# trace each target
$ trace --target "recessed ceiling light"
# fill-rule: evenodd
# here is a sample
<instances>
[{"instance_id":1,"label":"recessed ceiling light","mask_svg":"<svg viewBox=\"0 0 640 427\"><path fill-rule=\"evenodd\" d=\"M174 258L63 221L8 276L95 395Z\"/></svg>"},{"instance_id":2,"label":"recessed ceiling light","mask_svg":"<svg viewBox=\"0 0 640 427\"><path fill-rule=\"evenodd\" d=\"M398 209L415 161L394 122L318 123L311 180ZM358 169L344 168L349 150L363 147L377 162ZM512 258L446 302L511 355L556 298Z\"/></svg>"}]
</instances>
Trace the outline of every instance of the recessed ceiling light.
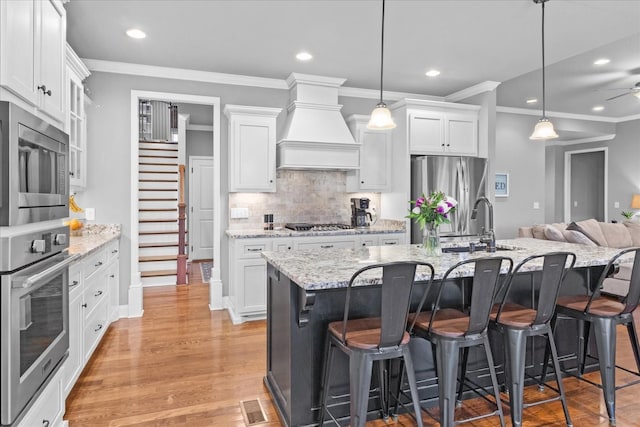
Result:
<instances>
[{"instance_id":1,"label":"recessed ceiling light","mask_svg":"<svg viewBox=\"0 0 640 427\"><path fill-rule=\"evenodd\" d=\"M594 60L594 65L599 65L597 66L608 64L610 61L611 60L606 58L602 58L595 61Z\"/></svg>"},{"instance_id":2,"label":"recessed ceiling light","mask_svg":"<svg viewBox=\"0 0 640 427\"><path fill-rule=\"evenodd\" d=\"M526 103L529 104L536 104L538 102L537 98L530 98L526 100Z\"/></svg>"},{"instance_id":3,"label":"recessed ceiling light","mask_svg":"<svg viewBox=\"0 0 640 427\"><path fill-rule=\"evenodd\" d=\"M313 57L310 53L306 52L302 51L304 52L301 52L296 55L296 59L300 60L301 61L308 61L312 59Z\"/></svg>"},{"instance_id":4,"label":"recessed ceiling light","mask_svg":"<svg viewBox=\"0 0 640 427\"><path fill-rule=\"evenodd\" d=\"M604 106L594 106L592 109L592 111L597 112L603 111L604 110Z\"/></svg>"},{"instance_id":5,"label":"recessed ceiling light","mask_svg":"<svg viewBox=\"0 0 640 427\"><path fill-rule=\"evenodd\" d=\"M126 34L130 37L136 39L142 39L146 37L146 34L142 31L138 29L133 28L126 31Z\"/></svg>"},{"instance_id":6,"label":"recessed ceiling light","mask_svg":"<svg viewBox=\"0 0 640 427\"><path fill-rule=\"evenodd\" d=\"M431 77L435 77L440 75L441 73L440 71L435 69L431 69L425 73L426 76Z\"/></svg>"}]
</instances>

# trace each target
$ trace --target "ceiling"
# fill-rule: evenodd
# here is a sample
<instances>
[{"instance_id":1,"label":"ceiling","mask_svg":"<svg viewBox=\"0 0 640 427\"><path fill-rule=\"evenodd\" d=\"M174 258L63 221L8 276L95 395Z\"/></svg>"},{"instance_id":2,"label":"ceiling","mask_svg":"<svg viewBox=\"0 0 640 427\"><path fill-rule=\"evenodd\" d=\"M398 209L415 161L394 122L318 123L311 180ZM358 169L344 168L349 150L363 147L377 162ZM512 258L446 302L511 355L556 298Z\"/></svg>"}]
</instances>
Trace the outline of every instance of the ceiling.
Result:
<instances>
[{"instance_id":1,"label":"ceiling","mask_svg":"<svg viewBox=\"0 0 640 427\"><path fill-rule=\"evenodd\" d=\"M231 0L168 1L150 0L73 0L66 4L68 23L68 42L82 58L134 63L281 79L294 72L346 78L345 86L379 90L381 0ZM541 98L541 7L530 0L386 0L384 90L445 97L485 81L503 82L498 89L499 106L540 109L541 105L526 105L525 100L531 97ZM625 92L614 88L630 88L640 80L640 0L551 0L545 6L546 44L547 110L619 118L640 114L640 99L629 95L610 101L605 99ZM148 36L140 41L128 38L124 31L134 27L143 30ZM295 59L295 54L304 49L315 56L311 61L303 63ZM443 72L437 78L427 78L424 73L433 67ZM597 68L592 61L601 57L612 59L609 64ZM590 109L600 104L606 108L597 114Z\"/></svg>"}]
</instances>

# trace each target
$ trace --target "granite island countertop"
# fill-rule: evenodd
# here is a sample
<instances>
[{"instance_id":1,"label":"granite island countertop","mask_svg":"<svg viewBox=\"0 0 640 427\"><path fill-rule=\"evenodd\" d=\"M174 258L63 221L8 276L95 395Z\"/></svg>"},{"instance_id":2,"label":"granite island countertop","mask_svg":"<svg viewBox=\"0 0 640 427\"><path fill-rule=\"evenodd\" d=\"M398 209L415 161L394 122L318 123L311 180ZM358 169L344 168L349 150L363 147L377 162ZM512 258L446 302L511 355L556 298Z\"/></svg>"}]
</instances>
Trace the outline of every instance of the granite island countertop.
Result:
<instances>
[{"instance_id":1,"label":"granite island countertop","mask_svg":"<svg viewBox=\"0 0 640 427\"><path fill-rule=\"evenodd\" d=\"M328 231L296 231L282 228L271 230L266 230L254 228L250 229L228 229L225 233L228 237L236 239L257 238L283 238L298 237L321 236L335 236L354 235L405 233L405 221L381 220L374 225L369 227L347 229Z\"/></svg>"},{"instance_id":2,"label":"granite island countertop","mask_svg":"<svg viewBox=\"0 0 640 427\"><path fill-rule=\"evenodd\" d=\"M95 252L110 242L119 238L121 234L120 227L119 225L95 225L92 227L87 227L80 236L71 235L70 239L68 251L70 255L80 254L79 259L87 256Z\"/></svg>"},{"instance_id":3,"label":"granite island countertop","mask_svg":"<svg viewBox=\"0 0 640 427\"><path fill-rule=\"evenodd\" d=\"M284 251L264 251L262 257L304 290L319 290L346 287L353 273L366 265L399 261L421 261L431 263L435 270L435 279L440 279L449 267L465 259L487 256L501 256L510 257L516 264L530 256L555 251L568 251L577 254L575 268L602 265L606 265L611 257L620 251L618 248L596 247L528 238L519 238L508 240L497 240L496 245L499 250L494 253L479 251L472 253L445 253L439 257L427 257L419 245L376 246L353 249L324 249ZM380 284L381 279L380 270L373 270L363 276L364 280L356 285ZM419 268L416 274L417 280L428 280L428 270ZM542 262L530 264L523 272L542 269ZM457 277L472 276L472 268L459 270ZM622 258L622 262L631 261L632 257Z\"/></svg>"}]
</instances>

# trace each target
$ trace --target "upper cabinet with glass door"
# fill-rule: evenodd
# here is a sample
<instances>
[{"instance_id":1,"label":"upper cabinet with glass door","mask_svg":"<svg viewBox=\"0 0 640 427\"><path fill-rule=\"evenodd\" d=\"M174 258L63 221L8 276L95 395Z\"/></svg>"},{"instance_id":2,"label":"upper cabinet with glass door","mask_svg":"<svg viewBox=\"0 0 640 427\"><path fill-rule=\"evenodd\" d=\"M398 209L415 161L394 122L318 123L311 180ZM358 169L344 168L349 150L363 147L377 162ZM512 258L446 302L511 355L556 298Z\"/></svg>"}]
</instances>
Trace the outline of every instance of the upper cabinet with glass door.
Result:
<instances>
[{"instance_id":1,"label":"upper cabinet with glass door","mask_svg":"<svg viewBox=\"0 0 640 427\"><path fill-rule=\"evenodd\" d=\"M69 135L69 177L70 189L72 193L83 190L86 186L86 158L87 152L86 129L86 113L85 109L88 99L85 95L83 81L91 73L78 57L69 45L67 45L66 60L68 76L68 87L67 94L68 112L66 124L66 130Z\"/></svg>"}]
</instances>

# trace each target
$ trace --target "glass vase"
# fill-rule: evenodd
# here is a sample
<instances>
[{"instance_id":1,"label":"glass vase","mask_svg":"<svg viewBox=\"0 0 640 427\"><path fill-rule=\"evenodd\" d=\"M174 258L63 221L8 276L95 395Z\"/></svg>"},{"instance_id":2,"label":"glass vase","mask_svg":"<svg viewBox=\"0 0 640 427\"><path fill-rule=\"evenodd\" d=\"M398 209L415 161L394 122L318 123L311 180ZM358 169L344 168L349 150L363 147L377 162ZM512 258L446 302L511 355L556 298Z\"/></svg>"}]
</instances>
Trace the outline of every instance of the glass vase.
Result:
<instances>
[{"instance_id":1,"label":"glass vase","mask_svg":"<svg viewBox=\"0 0 640 427\"><path fill-rule=\"evenodd\" d=\"M427 256L441 256L442 254L441 246L440 241L439 231L438 227L431 224L426 224L423 230L423 248Z\"/></svg>"}]
</instances>

